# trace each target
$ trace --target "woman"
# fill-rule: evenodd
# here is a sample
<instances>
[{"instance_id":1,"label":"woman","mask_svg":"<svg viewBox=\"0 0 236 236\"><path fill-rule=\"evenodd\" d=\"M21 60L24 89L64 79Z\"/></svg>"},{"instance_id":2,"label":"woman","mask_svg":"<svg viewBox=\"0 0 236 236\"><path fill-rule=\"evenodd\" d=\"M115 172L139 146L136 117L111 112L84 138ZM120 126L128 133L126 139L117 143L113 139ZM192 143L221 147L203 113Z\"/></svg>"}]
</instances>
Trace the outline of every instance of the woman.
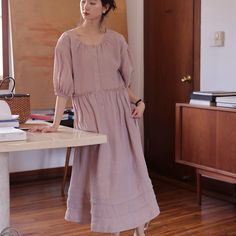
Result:
<instances>
[{"instance_id":1,"label":"woman","mask_svg":"<svg viewBox=\"0 0 236 236\"><path fill-rule=\"evenodd\" d=\"M127 44L123 36L116 32L106 29L103 25L103 20L110 10L116 8L115 0L80 0L80 7L83 20L81 26L63 33L59 40L55 49L54 78L54 86L57 97L54 123L49 127L37 128L31 131L52 132L57 131L68 97L72 98L75 115L74 125L76 129L98 132L107 135L109 143L76 149L74 159L71 180L68 194L67 209L65 218L69 221L81 223L91 223L91 231L107 233L118 236L121 231L135 229L134 235L144 236L145 224L158 215L159 211L152 185L147 170L142 148L137 121L143 114L145 107L144 102L132 93L130 86L133 74L133 69ZM130 103L135 105L132 112Z\"/></svg>"}]
</instances>

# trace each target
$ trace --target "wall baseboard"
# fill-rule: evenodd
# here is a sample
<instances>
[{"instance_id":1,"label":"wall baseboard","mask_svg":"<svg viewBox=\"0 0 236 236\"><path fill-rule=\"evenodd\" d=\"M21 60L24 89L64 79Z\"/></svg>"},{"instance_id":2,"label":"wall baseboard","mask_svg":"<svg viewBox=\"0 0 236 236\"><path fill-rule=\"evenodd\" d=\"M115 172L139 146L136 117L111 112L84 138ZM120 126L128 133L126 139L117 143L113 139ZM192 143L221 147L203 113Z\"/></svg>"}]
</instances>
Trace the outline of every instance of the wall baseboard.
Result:
<instances>
[{"instance_id":1,"label":"wall baseboard","mask_svg":"<svg viewBox=\"0 0 236 236\"><path fill-rule=\"evenodd\" d=\"M59 178L63 179L64 173L64 167L60 167L56 168L53 168L36 170L20 172L10 173L10 184L16 184L20 183L36 181L50 179ZM68 174L66 175L70 176L71 172L71 165L68 169Z\"/></svg>"}]
</instances>

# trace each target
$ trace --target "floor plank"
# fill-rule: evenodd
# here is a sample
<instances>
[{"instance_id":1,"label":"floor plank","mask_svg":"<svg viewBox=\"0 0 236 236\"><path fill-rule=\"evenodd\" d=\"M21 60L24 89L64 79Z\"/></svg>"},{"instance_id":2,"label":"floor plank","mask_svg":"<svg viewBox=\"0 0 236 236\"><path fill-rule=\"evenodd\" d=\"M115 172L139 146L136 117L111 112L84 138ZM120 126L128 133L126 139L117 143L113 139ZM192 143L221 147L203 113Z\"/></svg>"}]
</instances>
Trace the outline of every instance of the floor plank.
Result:
<instances>
[{"instance_id":1,"label":"floor plank","mask_svg":"<svg viewBox=\"0 0 236 236\"><path fill-rule=\"evenodd\" d=\"M188 190L161 180L152 179L155 191L158 197L158 202L160 206L161 212L160 216L151 222L151 224L146 232L146 236L236 236L236 205L231 203L209 197L203 196L203 200L201 208L197 205L196 194ZM90 231L89 225L80 225L73 223L69 223L64 220L64 216L66 205L66 199L61 197L60 193L61 179L56 179L20 184L15 184L11 186L11 225L19 231L22 236L37 236L41 235L52 236L104 236L109 234L94 233ZM121 232L121 236L132 236L133 231Z\"/></svg>"}]
</instances>

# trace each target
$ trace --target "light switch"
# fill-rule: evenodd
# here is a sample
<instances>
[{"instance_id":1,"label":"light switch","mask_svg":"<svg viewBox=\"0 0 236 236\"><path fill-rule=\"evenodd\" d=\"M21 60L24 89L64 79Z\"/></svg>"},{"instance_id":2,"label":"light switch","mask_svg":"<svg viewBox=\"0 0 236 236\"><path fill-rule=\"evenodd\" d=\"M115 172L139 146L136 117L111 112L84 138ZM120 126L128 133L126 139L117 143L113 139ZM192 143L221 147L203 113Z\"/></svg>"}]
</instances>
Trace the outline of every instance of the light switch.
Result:
<instances>
[{"instance_id":1,"label":"light switch","mask_svg":"<svg viewBox=\"0 0 236 236\"><path fill-rule=\"evenodd\" d=\"M224 47L225 41L225 32L223 31L219 31L215 32L213 41L213 45L211 46L216 47Z\"/></svg>"}]
</instances>

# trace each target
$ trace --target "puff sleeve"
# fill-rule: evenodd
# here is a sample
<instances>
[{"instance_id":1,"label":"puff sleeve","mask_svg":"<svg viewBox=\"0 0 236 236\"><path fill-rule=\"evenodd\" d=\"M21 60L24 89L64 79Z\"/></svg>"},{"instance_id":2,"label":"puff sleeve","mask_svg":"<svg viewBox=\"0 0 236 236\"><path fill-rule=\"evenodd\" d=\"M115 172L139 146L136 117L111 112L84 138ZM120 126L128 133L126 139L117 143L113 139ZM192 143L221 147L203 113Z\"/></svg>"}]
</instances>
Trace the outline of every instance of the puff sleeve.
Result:
<instances>
[{"instance_id":1,"label":"puff sleeve","mask_svg":"<svg viewBox=\"0 0 236 236\"><path fill-rule=\"evenodd\" d=\"M129 87L131 83L133 80L134 74L134 70L132 57L127 43L124 37L122 37L121 48L121 61L120 72L125 83L126 87Z\"/></svg>"},{"instance_id":2,"label":"puff sleeve","mask_svg":"<svg viewBox=\"0 0 236 236\"><path fill-rule=\"evenodd\" d=\"M55 95L65 97L71 97L74 92L74 83L73 79L72 62L70 39L67 33L63 33L59 39L55 48L54 61L53 79L54 89Z\"/></svg>"}]
</instances>

